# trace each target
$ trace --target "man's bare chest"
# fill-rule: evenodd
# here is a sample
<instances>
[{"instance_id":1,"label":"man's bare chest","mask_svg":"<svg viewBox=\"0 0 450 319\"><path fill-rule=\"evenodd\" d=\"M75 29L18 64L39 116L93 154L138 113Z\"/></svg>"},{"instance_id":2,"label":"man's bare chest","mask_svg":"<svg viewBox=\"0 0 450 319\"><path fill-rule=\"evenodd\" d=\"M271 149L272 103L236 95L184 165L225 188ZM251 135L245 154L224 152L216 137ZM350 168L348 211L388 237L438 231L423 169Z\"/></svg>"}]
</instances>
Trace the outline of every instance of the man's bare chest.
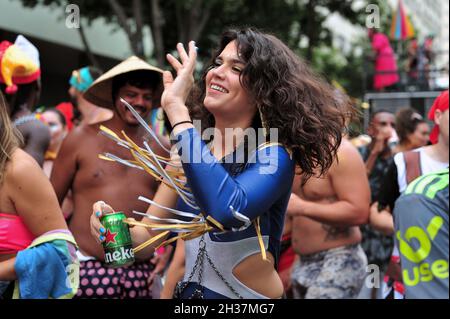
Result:
<instances>
[{"instance_id":1,"label":"man's bare chest","mask_svg":"<svg viewBox=\"0 0 450 319\"><path fill-rule=\"evenodd\" d=\"M334 197L336 194L330 179L326 177L327 178L316 178L312 177L307 183L299 188L298 193L301 197L307 200L314 201L320 201L324 199L328 199Z\"/></svg>"},{"instance_id":2,"label":"man's bare chest","mask_svg":"<svg viewBox=\"0 0 450 319\"><path fill-rule=\"evenodd\" d=\"M136 168L128 167L120 163L114 161L110 161L100 158L99 155L109 153L113 154L118 157L127 160L135 160L129 151L107 140L102 143L83 148L83 150L79 155L77 165L77 172L75 176L74 183L74 187L108 187L108 185L128 185L132 184L138 187L143 186L149 187L156 183L153 177L144 171Z\"/></svg>"}]
</instances>

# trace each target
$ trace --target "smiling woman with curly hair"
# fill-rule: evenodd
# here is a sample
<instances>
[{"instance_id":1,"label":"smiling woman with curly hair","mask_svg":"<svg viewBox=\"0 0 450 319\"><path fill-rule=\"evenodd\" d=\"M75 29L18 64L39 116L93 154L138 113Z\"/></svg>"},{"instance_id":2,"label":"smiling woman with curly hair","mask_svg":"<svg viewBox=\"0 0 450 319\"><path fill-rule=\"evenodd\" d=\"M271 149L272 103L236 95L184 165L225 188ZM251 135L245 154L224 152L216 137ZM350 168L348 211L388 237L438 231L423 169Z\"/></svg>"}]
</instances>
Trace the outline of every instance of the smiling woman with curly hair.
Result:
<instances>
[{"instance_id":1,"label":"smiling woman with curly hair","mask_svg":"<svg viewBox=\"0 0 450 319\"><path fill-rule=\"evenodd\" d=\"M273 35L265 34L253 29L226 31L222 36L219 47L213 56L203 75L202 80L196 89L190 102L193 106L190 111L193 118L199 118L202 122L202 128L214 127L215 121L213 114L203 103L207 94L206 79L208 72L216 68L218 63L217 59L226 46L232 42L236 43L239 56L245 63L239 75L239 80L242 86L253 100L254 105L258 111L253 118L252 125L255 129L262 127L261 119L265 120L264 127L278 129L278 141L292 151L296 162L305 176L310 176L318 172L322 174L330 167L341 139L345 120L345 115L342 105L350 103L345 95L341 97L342 101L336 101L335 96L335 89L316 74L312 70L306 62L289 49L286 45Z\"/></svg>"},{"instance_id":2,"label":"smiling woman with curly hair","mask_svg":"<svg viewBox=\"0 0 450 319\"><path fill-rule=\"evenodd\" d=\"M226 31L222 36L219 47L205 71L197 88L192 92L197 53L194 41L190 42L188 53L180 42L177 46L179 60L170 54L166 57L177 73L175 79L169 71L164 72L164 92L161 99L162 106L172 127L172 132L181 160L187 188L194 201L182 200L163 182L153 200L159 204L149 206L147 213L170 222L171 215L165 208L176 207L178 211L189 212L195 221L204 220L210 233L200 233L185 240L185 276L175 289L178 298L280 298L283 294L283 287L276 270L278 263L283 222L290 195L295 166L299 166L303 175L309 177L318 173L324 174L333 162L344 130L345 114L334 94L334 89L313 73L307 65L276 37L251 29ZM99 239L103 237L99 220L102 211L112 211L103 203L96 203L91 220L91 233ZM131 229L133 244L138 246L159 232L138 225ZM256 138L257 142L252 145L248 131L262 131L264 135ZM201 133L194 128L193 120L201 120ZM236 133L229 136L230 129Z\"/></svg>"}]
</instances>

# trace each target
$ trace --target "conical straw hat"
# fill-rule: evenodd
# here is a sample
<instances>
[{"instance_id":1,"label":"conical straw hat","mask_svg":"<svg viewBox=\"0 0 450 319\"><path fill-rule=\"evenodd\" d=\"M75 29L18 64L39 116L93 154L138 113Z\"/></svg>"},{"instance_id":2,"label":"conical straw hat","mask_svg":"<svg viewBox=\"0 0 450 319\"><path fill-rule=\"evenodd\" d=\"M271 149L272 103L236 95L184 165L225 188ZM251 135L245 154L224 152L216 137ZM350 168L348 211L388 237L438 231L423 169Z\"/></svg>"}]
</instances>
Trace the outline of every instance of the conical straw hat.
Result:
<instances>
[{"instance_id":1,"label":"conical straw hat","mask_svg":"<svg viewBox=\"0 0 450 319\"><path fill-rule=\"evenodd\" d=\"M160 69L149 64L136 56L132 56L120 63L98 78L87 90L84 94L84 98L95 105L112 109L114 106L114 102L112 99L112 79L118 75L139 70L147 70L150 72L155 72L159 73L162 81L162 76L163 70Z\"/></svg>"}]
</instances>

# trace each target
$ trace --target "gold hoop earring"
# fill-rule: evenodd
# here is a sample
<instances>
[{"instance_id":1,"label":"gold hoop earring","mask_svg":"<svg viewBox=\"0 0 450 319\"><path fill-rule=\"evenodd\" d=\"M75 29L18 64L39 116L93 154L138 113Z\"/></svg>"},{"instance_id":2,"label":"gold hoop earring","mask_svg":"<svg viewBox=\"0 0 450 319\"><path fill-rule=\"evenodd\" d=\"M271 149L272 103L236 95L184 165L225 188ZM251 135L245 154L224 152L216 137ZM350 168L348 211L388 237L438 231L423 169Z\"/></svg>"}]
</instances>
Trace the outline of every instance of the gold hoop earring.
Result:
<instances>
[{"instance_id":1,"label":"gold hoop earring","mask_svg":"<svg viewBox=\"0 0 450 319\"><path fill-rule=\"evenodd\" d=\"M262 126L263 132L264 137L267 137L267 124L265 120L262 112L260 107L258 107L258 110Z\"/></svg>"}]
</instances>

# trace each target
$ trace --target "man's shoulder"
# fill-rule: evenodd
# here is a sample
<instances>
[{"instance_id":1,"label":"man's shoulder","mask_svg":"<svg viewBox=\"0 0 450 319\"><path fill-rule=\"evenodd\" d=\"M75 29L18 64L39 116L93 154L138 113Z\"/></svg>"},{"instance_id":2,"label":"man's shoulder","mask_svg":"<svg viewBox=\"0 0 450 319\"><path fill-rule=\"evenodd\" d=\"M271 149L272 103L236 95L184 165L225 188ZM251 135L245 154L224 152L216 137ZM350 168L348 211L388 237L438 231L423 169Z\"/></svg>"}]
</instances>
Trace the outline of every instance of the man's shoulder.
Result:
<instances>
[{"instance_id":1,"label":"man's shoulder","mask_svg":"<svg viewBox=\"0 0 450 319\"><path fill-rule=\"evenodd\" d=\"M349 155L356 155L359 153L360 153L358 148L353 145L350 141L344 138L343 138L340 145L338 149L338 154Z\"/></svg>"},{"instance_id":2,"label":"man's shoulder","mask_svg":"<svg viewBox=\"0 0 450 319\"><path fill-rule=\"evenodd\" d=\"M342 141L338 149L337 153L337 157L330 169L328 173L329 175L333 175L333 173L342 174L343 170L356 169L360 169L364 170L365 175L365 168L364 161L357 149L350 141L346 139L342 139Z\"/></svg>"},{"instance_id":3,"label":"man's shoulder","mask_svg":"<svg viewBox=\"0 0 450 319\"><path fill-rule=\"evenodd\" d=\"M432 173L421 176L409 184L406 190L397 200L395 204L394 215L397 219L401 219L404 223L408 224L419 219L422 220L426 220L430 215L439 215L448 217L449 201L449 190L448 186L449 182L448 173L448 169L441 171Z\"/></svg>"},{"instance_id":4,"label":"man's shoulder","mask_svg":"<svg viewBox=\"0 0 450 319\"><path fill-rule=\"evenodd\" d=\"M83 135L91 134L95 134L99 132L101 123L97 123L93 124L81 124L75 127L71 132L71 133L78 134L85 134Z\"/></svg>"},{"instance_id":5,"label":"man's shoulder","mask_svg":"<svg viewBox=\"0 0 450 319\"><path fill-rule=\"evenodd\" d=\"M48 126L47 126L36 117L37 116L33 114L28 116L20 118L14 122L15 125L18 130L24 135L35 136L37 135L46 137L50 140L50 132Z\"/></svg>"},{"instance_id":6,"label":"man's shoulder","mask_svg":"<svg viewBox=\"0 0 450 319\"><path fill-rule=\"evenodd\" d=\"M448 195L449 175L449 170L448 168L438 171L423 175L419 177L409 184L405 192L405 195L413 194L425 196L427 198L433 200L439 193L447 191Z\"/></svg>"},{"instance_id":7,"label":"man's shoulder","mask_svg":"<svg viewBox=\"0 0 450 319\"><path fill-rule=\"evenodd\" d=\"M95 124L90 124L92 125L80 125L74 128L67 136L65 140L69 141L70 142L76 142L82 144L81 142L85 143L85 142L98 137L99 133L99 125Z\"/></svg>"},{"instance_id":8,"label":"man's shoulder","mask_svg":"<svg viewBox=\"0 0 450 319\"><path fill-rule=\"evenodd\" d=\"M81 125L74 128L67 136L64 140L60 151L58 157L62 155L66 156L70 154L79 154L84 150L92 152L95 145L102 144L100 140L102 137L99 133L99 128L95 125Z\"/></svg>"}]
</instances>

